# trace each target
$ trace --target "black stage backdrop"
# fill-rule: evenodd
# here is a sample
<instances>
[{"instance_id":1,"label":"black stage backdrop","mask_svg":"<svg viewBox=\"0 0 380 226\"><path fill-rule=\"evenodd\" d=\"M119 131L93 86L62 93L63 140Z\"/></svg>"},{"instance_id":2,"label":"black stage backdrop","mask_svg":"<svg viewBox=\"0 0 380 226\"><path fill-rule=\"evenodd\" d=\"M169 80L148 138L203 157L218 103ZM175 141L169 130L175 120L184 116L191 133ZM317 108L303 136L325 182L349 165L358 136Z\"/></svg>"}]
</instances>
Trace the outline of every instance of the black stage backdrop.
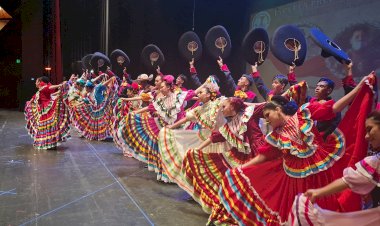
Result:
<instances>
[{"instance_id":1,"label":"black stage backdrop","mask_svg":"<svg viewBox=\"0 0 380 226\"><path fill-rule=\"evenodd\" d=\"M128 70L134 79L139 73L153 73L153 70L147 70L142 64L140 58L141 51L145 45L153 43L160 47L167 59L161 70L164 74L171 74L188 73L188 62L181 58L178 51L178 39L183 33L192 29L193 19L193 0L110 0L110 22L109 53L116 48L121 49L127 53L131 60ZM64 67L64 75L68 76L72 71L72 64L86 54L101 50L101 38L102 34L101 27L102 20L101 16L102 5L99 1L89 0L66 0L61 2L62 44ZM232 42L232 53L225 61L236 78L246 70L240 47L243 38L249 27L249 19L255 4L250 0L241 0L237 1L229 0L195 0L195 31L203 42L205 35L209 28L216 25L223 25L229 32ZM209 74L219 72L216 61L211 59L205 52L196 66L203 79Z\"/></svg>"}]
</instances>

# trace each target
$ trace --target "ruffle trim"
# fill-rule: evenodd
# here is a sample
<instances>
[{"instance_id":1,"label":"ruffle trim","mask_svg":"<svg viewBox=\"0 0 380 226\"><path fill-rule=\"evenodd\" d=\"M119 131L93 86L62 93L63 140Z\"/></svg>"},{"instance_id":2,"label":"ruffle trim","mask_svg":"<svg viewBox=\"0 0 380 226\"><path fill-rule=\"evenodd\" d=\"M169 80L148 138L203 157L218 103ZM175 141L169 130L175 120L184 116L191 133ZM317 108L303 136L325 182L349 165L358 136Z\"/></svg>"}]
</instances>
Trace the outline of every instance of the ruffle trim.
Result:
<instances>
[{"instance_id":1,"label":"ruffle trim","mask_svg":"<svg viewBox=\"0 0 380 226\"><path fill-rule=\"evenodd\" d=\"M290 154L296 156L300 158L307 158L313 155L317 149L317 146L313 144L315 136L313 132L311 132L314 122L311 118L311 114L308 108L309 102L300 107L300 110L292 117L298 117L298 114L300 114L303 121L303 125L297 125L300 129L300 130L304 135L303 137L301 133L302 140L306 146L302 149L298 148L300 147L293 146L291 140L282 136L273 130L273 128L267 123L267 134L265 138L268 143L277 148L282 149L288 149Z\"/></svg>"},{"instance_id":2,"label":"ruffle trim","mask_svg":"<svg viewBox=\"0 0 380 226\"><path fill-rule=\"evenodd\" d=\"M163 105L165 104L161 102L163 101L163 99L159 99L155 101L153 101L153 105L155 109L157 114L168 124L172 124L177 120L178 112L179 114L182 110L182 106L184 102L188 92L186 91L180 91L180 92L172 94L176 96L174 105L172 109L165 109L168 107Z\"/></svg>"},{"instance_id":3,"label":"ruffle trim","mask_svg":"<svg viewBox=\"0 0 380 226\"><path fill-rule=\"evenodd\" d=\"M240 117L241 122L238 133L236 134L231 131L229 127L229 123L227 123L220 128L219 131L224 138L226 139L229 144L236 148L240 152L242 152L246 154L250 152L251 152L250 145L244 141L244 137L243 135L247 130L247 122L249 121L253 114L255 109L254 106L248 106Z\"/></svg>"},{"instance_id":4,"label":"ruffle trim","mask_svg":"<svg viewBox=\"0 0 380 226\"><path fill-rule=\"evenodd\" d=\"M212 130L214 128L217 114L218 114L221 102L220 100L216 100L214 101L210 101L205 104L194 109L194 116L199 124L204 128Z\"/></svg>"},{"instance_id":5,"label":"ruffle trim","mask_svg":"<svg viewBox=\"0 0 380 226\"><path fill-rule=\"evenodd\" d=\"M256 198L257 198L260 203L259 204L253 203L253 205L248 209L252 209L250 210L254 211L254 209L258 210L252 206L254 206L258 205L264 207L273 217L273 218L277 219L278 223L279 221L281 225L283 225L287 222L285 221L281 221L281 217L280 217L279 213L273 210L268 206L267 206L265 202L260 196L254 188L251 183L248 177L243 172L241 167L238 167L236 168L241 177L245 180L248 185L249 188L252 192L255 197ZM246 207L248 208L248 206ZM265 223L266 225L266 222Z\"/></svg>"},{"instance_id":6,"label":"ruffle trim","mask_svg":"<svg viewBox=\"0 0 380 226\"><path fill-rule=\"evenodd\" d=\"M355 164L356 168L357 171L367 178L378 187L380 187L380 176L378 172L379 169L374 168L371 164L366 161L370 160L367 158L375 158L375 160L373 160L379 164L380 164L380 155L379 153L374 156L371 156L366 158Z\"/></svg>"},{"instance_id":7,"label":"ruffle trim","mask_svg":"<svg viewBox=\"0 0 380 226\"><path fill-rule=\"evenodd\" d=\"M286 166L286 161L284 158L283 163L283 167L286 174L291 177L298 178L304 178L310 175L319 173L328 169L334 165L336 161L337 161L344 155L345 151L344 142L345 144L344 136L340 130L336 129L331 135L331 136L335 136L336 143L334 152L327 154L325 158L311 165L309 165L303 168L293 168L287 165Z\"/></svg>"}]
</instances>

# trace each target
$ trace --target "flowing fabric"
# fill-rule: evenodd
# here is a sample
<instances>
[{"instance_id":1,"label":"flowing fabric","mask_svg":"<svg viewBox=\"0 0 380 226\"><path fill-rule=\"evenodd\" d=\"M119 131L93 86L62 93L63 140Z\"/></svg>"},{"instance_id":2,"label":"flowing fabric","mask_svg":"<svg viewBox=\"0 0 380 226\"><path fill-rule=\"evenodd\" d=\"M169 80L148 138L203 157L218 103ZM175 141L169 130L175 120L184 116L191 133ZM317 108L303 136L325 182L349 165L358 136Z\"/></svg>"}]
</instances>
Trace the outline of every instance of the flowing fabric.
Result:
<instances>
[{"instance_id":1,"label":"flowing fabric","mask_svg":"<svg viewBox=\"0 0 380 226\"><path fill-rule=\"evenodd\" d=\"M372 209L342 213L327 210L322 208L317 205L313 205L308 198L301 194L296 197L293 204L291 213L289 215L288 224L292 226L307 225L372 225L380 225L380 207ZM342 179L348 186L351 191L360 195L367 195L376 187L380 187L380 153L367 157L355 164L355 170L353 167L349 167L344 170Z\"/></svg>"},{"instance_id":2,"label":"flowing fabric","mask_svg":"<svg viewBox=\"0 0 380 226\"><path fill-rule=\"evenodd\" d=\"M113 115L111 119L112 123L111 135L112 135L115 144L117 148L123 150L123 141L119 139L119 137L117 134L119 126L120 121L122 121L125 116L131 111L139 109L141 105L141 101L125 101L121 99L118 99L116 104L113 110ZM128 152L123 152L124 156L131 157L133 156Z\"/></svg>"},{"instance_id":3,"label":"flowing fabric","mask_svg":"<svg viewBox=\"0 0 380 226\"><path fill-rule=\"evenodd\" d=\"M254 107L247 107L244 113L237 116L220 128L218 133L214 132L212 136L210 137L213 143L201 150L195 150L191 149L187 152L183 161L182 170L184 171L187 184L193 190L186 190L202 207L204 211L211 214L210 219L215 223L234 224L235 220L221 206L218 194L218 190L225 172L229 169L237 167L247 162L257 154L256 150L260 146L264 144L263 135L259 127L259 116L262 115L262 109L263 105Z\"/></svg>"},{"instance_id":4,"label":"flowing fabric","mask_svg":"<svg viewBox=\"0 0 380 226\"><path fill-rule=\"evenodd\" d=\"M29 134L34 140L33 146L37 149L48 149L57 147L62 142L67 140L70 136L69 132L70 128L69 125L70 123L68 110L63 101L62 94L60 93L56 96L51 98L50 96L52 92L48 87L44 87L35 94L30 101L26 103L24 114L27 123L26 128Z\"/></svg>"},{"instance_id":5,"label":"flowing fabric","mask_svg":"<svg viewBox=\"0 0 380 226\"><path fill-rule=\"evenodd\" d=\"M212 131L216 130L224 123L224 118L219 111L221 100L218 99L214 101L210 101L187 112L186 117L191 120L190 122L194 124L198 124L202 127L198 130L189 130L186 125L186 130L181 129L179 130L169 129L165 127L160 130L158 141L159 149L163 167L170 180L176 183L186 191L192 193L192 187L186 181L184 177L184 172L182 169L182 161L188 150L198 147L205 140L211 135Z\"/></svg>"},{"instance_id":6,"label":"flowing fabric","mask_svg":"<svg viewBox=\"0 0 380 226\"><path fill-rule=\"evenodd\" d=\"M117 131L118 138L123 144L123 153L129 153L135 158L143 162L148 164L148 170L153 171L157 173L157 179L166 182L171 182L169 178L166 174L163 168L158 146L158 139L159 131L166 125L171 124L182 118L184 116L183 105L186 100L190 99L194 96L194 92L182 91L178 93L173 93L169 96L156 99L153 103L148 106L149 112L140 114L130 113L125 116L119 124L118 133ZM153 118L151 114L155 116Z\"/></svg>"},{"instance_id":7,"label":"flowing fabric","mask_svg":"<svg viewBox=\"0 0 380 226\"><path fill-rule=\"evenodd\" d=\"M114 86L105 90L105 86L101 84L96 86L95 90L103 93L94 93L94 101L84 99L84 103L74 106L71 110L71 114L72 120L74 125L77 129L86 139L93 140L103 140L111 136L112 121L113 109L115 103L117 86ZM103 100L99 103L96 102L101 99ZM102 98L99 98L100 95L105 96ZM99 86L104 88L96 88ZM98 98L95 101L95 96Z\"/></svg>"},{"instance_id":8,"label":"flowing fabric","mask_svg":"<svg viewBox=\"0 0 380 226\"><path fill-rule=\"evenodd\" d=\"M340 177L343 170L349 163L346 156L362 156L367 149L358 149L350 148L351 140L349 141L347 149L344 148L347 142L344 135L363 134L364 127L349 128L344 126L340 127L324 141L321 136L313 125L313 120L329 119L333 117L331 100L322 104L316 103L304 105L297 114L297 118L289 122L298 123L299 130L294 130L294 125L284 129L280 132L269 132L266 139L271 146L260 151L271 160L264 163L244 168L236 168L226 172L222 185L219 191L220 198L225 208L240 225L279 225L285 223L295 196L311 188L318 188L326 185ZM373 98L372 86L364 85L350 107L343 121L352 123L358 120L364 120L364 116L370 112ZM318 199L317 204L322 208L336 211L341 210L342 206L338 199L338 194ZM357 208L359 202L350 204ZM350 112L355 111L359 113L354 115ZM359 139L365 139L362 135Z\"/></svg>"}]
</instances>

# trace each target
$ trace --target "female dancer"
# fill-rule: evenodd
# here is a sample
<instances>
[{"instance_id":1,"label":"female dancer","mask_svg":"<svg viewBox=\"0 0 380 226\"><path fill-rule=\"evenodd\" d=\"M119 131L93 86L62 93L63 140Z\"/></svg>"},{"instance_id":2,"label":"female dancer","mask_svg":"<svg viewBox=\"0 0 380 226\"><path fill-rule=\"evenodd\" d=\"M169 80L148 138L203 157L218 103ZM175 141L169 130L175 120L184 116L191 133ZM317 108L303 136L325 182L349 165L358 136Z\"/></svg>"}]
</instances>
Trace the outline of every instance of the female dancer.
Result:
<instances>
[{"instance_id":1,"label":"female dancer","mask_svg":"<svg viewBox=\"0 0 380 226\"><path fill-rule=\"evenodd\" d=\"M162 165L166 173L170 180L178 184L187 191L192 190L187 184L183 177L184 173L181 171L183 158L188 149L197 147L206 139L210 136L212 132L218 129L224 121L224 118L220 117L219 110L221 102L221 99L216 99L219 88L215 81L210 77L205 83L198 88L195 92L198 96L198 101L202 103L202 104L186 112L186 116L173 124L165 127L160 131L158 139L158 144L162 162ZM186 129L186 122L200 123L201 127L198 131L185 129L177 130L173 130L185 124Z\"/></svg>"},{"instance_id":2,"label":"female dancer","mask_svg":"<svg viewBox=\"0 0 380 226\"><path fill-rule=\"evenodd\" d=\"M323 209L318 206L312 204L318 199L325 196L341 192L347 188L361 195L367 195L376 187L380 187L380 137L380 111L373 111L368 117L366 121L366 133L365 138L370 144L375 154L365 158L355 164L355 168L351 167L346 168L343 173L343 177L340 178L322 188L308 190L302 195L296 197L289 218L288 224L293 226L308 225L319 225L330 226L337 225L354 226L359 225L363 226L380 225L380 207L359 211L344 213L340 213Z\"/></svg>"},{"instance_id":3,"label":"female dancer","mask_svg":"<svg viewBox=\"0 0 380 226\"><path fill-rule=\"evenodd\" d=\"M37 93L33 96L31 100L26 103L25 110L25 118L27 122L27 126L26 127L29 133L34 140L33 146L37 149L55 149L59 144L59 142L64 141L69 137L69 116L68 111L63 101L62 95L60 91L56 92L56 88L60 88L64 83L57 85L51 85L47 77L43 76L36 79L36 86L38 89Z\"/></svg>"},{"instance_id":4,"label":"female dancer","mask_svg":"<svg viewBox=\"0 0 380 226\"><path fill-rule=\"evenodd\" d=\"M159 93L150 105L137 111L128 114L122 122L120 122L118 132L118 139L124 141L123 151L128 151L132 153L135 158L148 164L148 169L157 173L157 179L165 182L169 182L169 179L163 170L157 142L160 129L165 126L173 124L178 120L184 117L184 102L194 97L194 91L186 91L174 92L174 77L170 75L165 75L163 79Z\"/></svg>"},{"instance_id":5,"label":"female dancer","mask_svg":"<svg viewBox=\"0 0 380 226\"><path fill-rule=\"evenodd\" d=\"M234 223L234 221L225 211L221 212L220 204L218 194L218 190L224 174L227 170L241 165L245 163L255 156L258 148L264 144L263 135L259 126L259 120L262 113L263 104L248 106L245 105L242 99L234 97L224 100L221 109L223 115L228 121L216 131L198 147L187 151L183 161L182 167L185 173L185 177L187 184L193 190L184 188L202 207L205 212L211 213L211 219L217 219L219 223Z\"/></svg>"},{"instance_id":6,"label":"female dancer","mask_svg":"<svg viewBox=\"0 0 380 226\"><path fill-rule=\"evenodd\" d=\"M75 126L80 132L84 137L90 140L104 140L110 136L111 122L112 112L116 95L117 89L116 77L113 77L99 84L95 85L90 81L87 81L87 92L82 99L82 103L75 106L71 109L72 117Z\"/></svg>"},{"instance_id":7,"label":"female dancer","mask_svg":"<svg viewBox=\"0 0 380 226\"><path fill-rule=\"evenodd\" d=\"M111 129L112 134L115 144L119 149L123 150L122 146L123 142L122 141L118 139L117 132L119 125L120 122L129 112L134 111L140 109L142 102L141 100L137 100L131 101L130 100L134 98L139 97L139 92L141 87L135 82L134 82L130 85L128 84L123 90L120 95L116 105L115 106L113 110L112 125L112 131ZM132 157L129 152L123 152L124 156L131 157Z\"/></svg>"},{"instance_id":8,"label":"female dancer","mask_svg":"<svg viewBox=\"0 0 380 226\"><path fill-rule=\"evenodd\" d=\"M336 179L338 175L334 172L340 172L345 165L338 162L346 162L345 157L356 153L345 152L345 137L338 129L324 141L314 124L314 120L327 120L334 117L336 112L340 112L344 107L348 105L359 92L361 88L371 95L373 91L363 84L372 79L373 73L365 77L355 89L335 103L333 101L306 103L299 108L281 96L274 96L264 107L264 116L268 123L268 129L265 138L267 144L259 148L259 154L246 164L226 172L222 185L219 192L220 200L226 209L240 225L279 225L285 223L291 207L292 201L297 194L313 187L324 186ZM340 208L334 197L326 197L317 201L322 208L335 209ZM362 108L362 111L368 111L368 108ZM350 133L355 132L352 128Z\"/></svg>"}]
</instances>

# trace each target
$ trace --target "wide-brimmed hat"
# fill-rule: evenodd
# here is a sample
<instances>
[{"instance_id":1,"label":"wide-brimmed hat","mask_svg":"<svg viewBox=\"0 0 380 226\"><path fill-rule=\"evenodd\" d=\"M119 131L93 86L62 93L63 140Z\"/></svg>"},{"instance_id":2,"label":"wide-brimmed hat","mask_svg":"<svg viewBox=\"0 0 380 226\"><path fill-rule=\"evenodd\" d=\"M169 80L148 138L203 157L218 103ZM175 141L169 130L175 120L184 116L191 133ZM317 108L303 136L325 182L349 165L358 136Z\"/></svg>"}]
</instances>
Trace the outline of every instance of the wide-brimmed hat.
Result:
<instances>
[{"instance_id":1,"label":"wide-brimmed hat","mask_svg":"<svg viewBox=\"0 0 380 226\"><path fill-rule=\"evenodd\" d=\"M98 52L95 52L92 56L90 62L91 65L93 69L97 69L105 71L105 69L108 67L106 66L111 66L111 64L110 60L107 56L102 53Z\"/></svg>"},{"instance_id":2,"label":"wide-brimmed hat","mask_svg":"<svg viewBox=\"0 0 380 226\"><path fill-rule=\"evenodd\" d=\"M349 64L351 61L347 53L346 53L334 42L317 28L311 28L310 31L311 36L313 41L322 49L321 53L321 57L322 56L326 58L332 56L341 63Z\"/></svg>"},{"instance_id":3,"label":"wide-brimmed hat","mask_svg":"<svg viewBox=\"0 0 380 226\"><path fill-rule=\"evenodd\" d=\"M157 46L153 44L148 44L150 45L145 46L142 51L141 56L143 62L146 67L150 67L157 68L157 66L161 66L164 63L165 59L163 54L161 50Z\"/></svg>"},{"instance_id":4,"label":"wide-brimmed hat","mask_svg":"<svg viewBox=\"0 0 380 226\"><path fill-rule=\"evenodd\" d=\"M127 54L123 51L119 49L116 49L111 52L110 57L111 63L113 67L118 66L125 67L129 65L130 63L130 59Z\"/></svg>"},{"instance_id":5,"label":"wide-brimmed hat","mask_svg":"<svg viewBox=\"0 0 380 226\"><path fill-rule=\"evenodd\" d=\"M178 42L178 47L181 54L187 61L191 61L192 59L197 60L201 59L202 53L202 44L199 37L196 33L192 31L188 31L183 34L180 38Z\"/></svg>"},{"instance_id":6,"label":"wide-brimmed hat","mask_svg":"<svg viewBox=\"0 0 380 226\"><path fill-rule=\"evenodd\" d=\"M230 37L227 31L223 26L219 25L210 28L205 37L205 44L206 48L209 53L214 59L218 59L219 57L223 58L223 59L228 57L231 51L232 46Z\"/></svg>"},{"instance_id":7,"label":"wide-brimmed hat","mask_svg":"<svg viewBox=\"0 0 380 226\"><path fill-rule=\"evenodd\" d=\"M82 64L82 68L85 69L91 70L92 68L91 64L90 63L91 59L93 54L88 54L84 56L81 60Z\"/></svg>"},{"instance_id":8,"label":"wide-brimmed hat","mask_svg":"<svg viewBox=\"0 0 380 226\"><path fill-rule=\"evenodd\" d=\"M307 49L307 43L304 35L301 30L297 27L293 25L284 25L277 28L274 33L271 43L271 50L274 56L282 62L286 64L291 65L296 64L294 65L298 66L302 65L306 57Z\"/></svg>"},{"instance_id":9,"label":"wide-brimmed hat","mask_svg":"<svg viewBox=\"0 0 380 226\"><path fill-rule=\"evenodd\" d=\"M249 64L254 65L256 64L261 65L264 61L266 58L269 51L269 38L268 34L266 30L262 28L255 28L247 33L243 40L242 44L243 52L245 59Z\"/></svg>"}]
</instances>

